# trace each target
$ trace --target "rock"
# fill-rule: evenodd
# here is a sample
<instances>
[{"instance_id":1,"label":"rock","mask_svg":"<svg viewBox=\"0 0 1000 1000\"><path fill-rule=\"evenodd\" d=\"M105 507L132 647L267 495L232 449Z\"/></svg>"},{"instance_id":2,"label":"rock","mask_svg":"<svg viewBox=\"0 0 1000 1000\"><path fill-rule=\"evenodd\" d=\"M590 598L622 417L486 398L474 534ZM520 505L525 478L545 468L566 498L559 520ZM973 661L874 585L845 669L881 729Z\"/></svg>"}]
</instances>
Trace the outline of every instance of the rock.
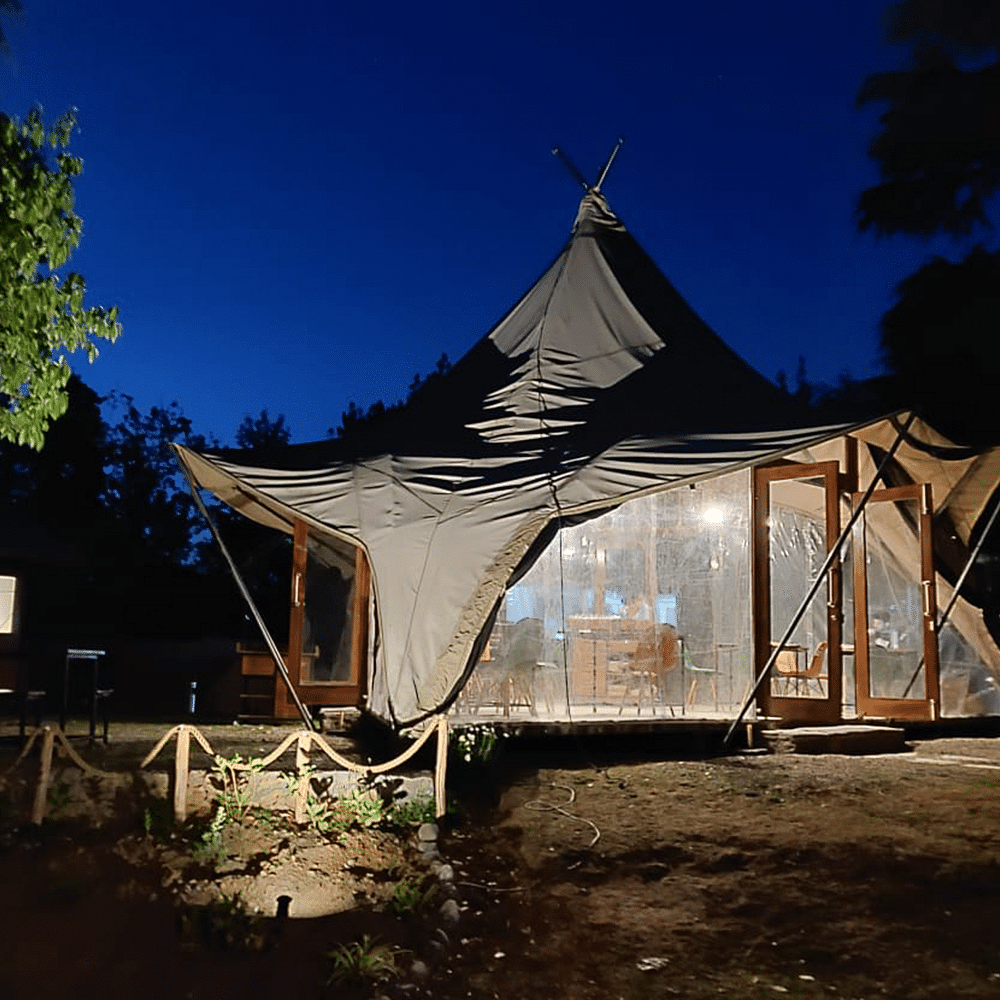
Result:
<instances>
[{"instance_id":1,"label":"rock","mask_svg":"<svg viewBox=\"0 0 1000 1000\"><path fill-rule=\"evenodd\" d=\"M445 863L441 865L436 874L440 882L452 882L454 879L454 870L450 864Z\"/></svg>"},{"instance_id":2,"label":"rock","mask_svg":"<svg viewBox=\"0 0 1000 1000\"><path fill-rule=\"evenodd\" d=\"M437 825L433 823L424 823L419 826L417 836L421 844L428 842L436 842L438 838L439 832Z\"/></svg>"},{"instance_id":3,"label":"rock","mask_svg":"<svg viewBox=\"0 0 1000 1000\"><path fill-rule=\"evenodd\" d=\"M410 975L418 979L425 978L429 973L428 966L422 961L418 959L413 962L410 967Z\"/></svg>"},{"instance_id":4,"label":"rock","mask_svg":"<svg viewBox=\"0 0 1000 1000\"><path fill-rule=\"evenodd\" d=\"M452 899L447 899L440 907L439 912L443 920L448 923L457 923L460 916L459 906L456 900Z\"/></svg>"}]
</instances>

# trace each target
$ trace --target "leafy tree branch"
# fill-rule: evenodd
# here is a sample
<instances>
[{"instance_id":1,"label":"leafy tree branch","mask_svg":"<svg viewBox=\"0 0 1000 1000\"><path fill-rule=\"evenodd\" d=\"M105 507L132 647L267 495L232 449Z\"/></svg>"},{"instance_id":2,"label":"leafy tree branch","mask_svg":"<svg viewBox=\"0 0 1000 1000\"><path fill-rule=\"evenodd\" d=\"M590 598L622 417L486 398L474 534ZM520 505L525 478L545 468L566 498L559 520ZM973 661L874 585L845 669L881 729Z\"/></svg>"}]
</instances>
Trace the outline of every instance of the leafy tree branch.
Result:
<instances>
[{"instance_id":1,"label":"leafy tree branch","mask_svg":"<svg viewBox=\"0 0 1000 1000\"><path fill-rule=\"evenodd\" d=\"M82 237L82 220L74 211L73 181L83 170L82 160L67 152L76 117L68 111L49 129L36 108L21 122L0 114L0 438L40 450L51 421L64 414L67 406L66 387L71 373L66 355L82 349L92 362L98 354L97 340L115 341L121 332L117 308L84 307L85 283L81 275L71 272L62 277L57 271L66 264Z\"/></svg>"}]
</instances>

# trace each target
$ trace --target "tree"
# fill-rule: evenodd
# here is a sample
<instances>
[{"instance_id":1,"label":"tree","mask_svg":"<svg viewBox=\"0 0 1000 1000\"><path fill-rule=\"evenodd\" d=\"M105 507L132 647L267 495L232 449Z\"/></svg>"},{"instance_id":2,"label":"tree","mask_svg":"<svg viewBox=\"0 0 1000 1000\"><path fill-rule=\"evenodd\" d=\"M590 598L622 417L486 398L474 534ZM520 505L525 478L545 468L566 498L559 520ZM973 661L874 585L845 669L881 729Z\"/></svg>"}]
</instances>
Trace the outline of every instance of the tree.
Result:
<instances>
[{"instance_id":1,"label":"tree","mask_svg":"<svg viewBox=\"0 0 1000 1000\"><path fill-rule=\"evenodd\" d=\"M122 554L125 561L141 566L183 565L191 562L194 555L194 533L200 526L200 519L170 446L173 440L198 450L210 447L202 436L193 434L190 422L176 402L164 407L153 406L147 415L137 409L132 398L125 394L113 394L108 401L113 411L120 413L119 421L107 429L106 479L102 499L112 522L108 542L111 549Z\"/></svg>"},{"instance_id":2,"label":"tree","mask_svg":"<svg viewBox=\"0 0 1000 1000\"><path fill-rule=\"evenodd\" d=\"M236 447L255 451L262 457L277 457L290 444L291 431L286 422L284 415L280 414L272 421L265 407L257 418L245 415L236 432Z\"/></svg>"},{"instance_id":3,"label":"tree","mask_svg":"<svg viewBox=\"0 0 1000 1000\"><path fill-rule=\"evenodd\" d=\"M905 234L927 237L942 233L961 238L992 231L987 205L1000 186L1000 8L994 0L905 0L891 9L887 23L887 37L891 42L909 47L909 63L904 69L872 74L865 79L858 97L859 104L882 103L889 105L880 118L882 129L869 145L869 154L879 168L882 180L861 194L858 205L859 227L883 235Z\"/></svg>"},{"instance_id":4,"label":"tree","mask_svg":"<svg viewBox=\"0 0 1000 1000\"><path fill-rule=\"evenodd\" d=\"M65 114L47 131L38 109L29 113L23 124L0 113L0 438L40 449L51 421L65 412L67 404L66 388L71 372L65 355L83 349L91 362L98 354L96 339L115 340L121 332L116 309L84 308L85 282L79 274L69 273L62 277L58 273L80 243L83 222L74 211L73 179L82 173L82 161L67 152L76 119L71 111ZM55 150L54 164L46 156Z\"/></svg>"},{"instance_id":5,"label":"tree","mask_svg":"<svg viewBox=\"0 0 1000 1000\"><path fill-rule=\"evenodd\" d=\"M995 211L1000 181L1000 9L994 0L904 0L889 10L887 39L908 48L908 63L903 69L869 75L858 96L859 104L882 103L887 105L868 153L880 170L880 182L861 193L856 210L859 229L881 236L950 237L963 256L958 262L939 256L898 285L897 301L880 323L882 359L896 377L901 393L951 435L972 444L1000 441L1000 421L986 402L992 395L996 372L1000 369L1000 297L997 293L1000 253L980 242L996 235L990 212Z\"/></svg>"},{"instance_id":6,"label":"tree","mask_svg":"<svg viewBox=\"0 0 1000 1000\"><path fill-rule=\"evenodd\" d=\"M20 15L23 9L18 0L0 0L0 14L7 15ZM4 29L2 20L0 20L0 54L7 52L9 47Z\"/></svg>"},{"instance_id":7,"label":"tree","mask_svg":"<svg viewBox=\"0 0 1000 1000\"><path fill-rule=\"evenodd\" d=\"M348 410L342 412L340 426L328 429L328 436L336 436L359 453L385 446L390 442L396 429L427 416L425 403L434 399L437 387L453 368L446 352L438 360L434 371L424 377L416 372L409 386L406 398L388 406L380 399L364 410L353 401L349 401Z\"/></svg>"}]
</instances>

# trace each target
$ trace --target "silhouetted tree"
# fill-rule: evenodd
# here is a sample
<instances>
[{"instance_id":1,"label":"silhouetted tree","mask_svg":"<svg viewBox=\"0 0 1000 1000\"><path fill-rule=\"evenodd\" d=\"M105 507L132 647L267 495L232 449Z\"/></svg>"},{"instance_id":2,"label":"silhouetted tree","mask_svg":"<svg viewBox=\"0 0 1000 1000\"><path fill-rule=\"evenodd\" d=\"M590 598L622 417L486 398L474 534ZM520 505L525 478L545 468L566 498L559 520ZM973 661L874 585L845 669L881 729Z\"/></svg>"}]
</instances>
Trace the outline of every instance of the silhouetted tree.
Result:
<instances>
[{"instance_id":1,"label":"silhouetted tree","mask_svg":"<svg viewBox=\"0 0 1000 1000\"><path fill-rule=\"evenodd\" d=\"M986 401L994 391L995 374L1000 368L1000 298L997 294L1000 253L973 242L995 233L990 215L1000 183L1000 10L994 0L904 0L891 8L887 25L888 40L909 47L909 64L902 70L872 74L865 80L858 98L860 104L883 103L887 106L868 152L879 168L881 181L861 194L858 204L858 227L879 235L950 236L966 254L959 263L937 257L899 285L897 302L882 320L882 358L899 381L901 393L951 435L972 444L1000 440L1000 421Z\"/></svg>"},{"instance_id":2,"label":"silhouetted tree","mask_svg":"<svg viewBox=\"0 0 1000 1000\"><path fill-rule=\"evenodd\" d=\"M3 17L22 14L23 8L18 0L0 0L0 15L4 15L0 19L0 54L6 53L9 49L9 45L4 28L3 21Z\"/></svg>"},{"instance_id":3,"label":"silhouetted tree","mask_svg":"<svg viewBox=\"0 0 1000 1000\"><path fill-rule=\"evenodd\" d=\"M291 432L283 414L272 420L265 407L256 419L248 414L244 417L236 432L236 445L240 448L253 450L263 456L273 455L278 456L291 442Z\"/></svg>"},{"instance_id":4,"label":"silhouetted tree","mask_svg":"<svg viewBox=\"0 0 1000 1000\"><path fill-rule=\"evenodd\" d=\"M107 399L111 412L120 418L107 429L106 479L102 499L111 517L110 542L127 560L145 565L156 564L184 565L190 562L194 554L193 534L200 527L196 510L170 446L173 440L203 451L209 446L203 437L192 433L190 421L175 402L165 407L153 406L148 414L140 413L130 395L114 393Z\"/></svg>"},{"instance_id":5,"label":"silhouetted tree","mask_svg":"<svg viewBox=\"0 0 1000 1000\"><path fill-rule=\"evenodd\" d=\"M337 428L328 430L328 436L336 436L344 441L353 451L362 452L378 450L391 442L395 430L404 420L408 423L414 419L419 419L421 407L434 407L435 391L441 379L451 371L452 365L446 353L443 353L436 363L435 370L425 377L415 374L410 384L406 398L388 406L380 399L364 410L352 400L341 416L341 423Z\"/></svg>"},{"instance_id":6,"label":"silhouetted tree","mask_svg":"<svg viewBox=\"0 0 1000 1000\"><path fill-rule=\"evenodd\" d=\"M289 536L251 520L233 509L206 496L206 505L242 577L276 640L282 644L287 638L291 556L291 540ZM236 432L236 445L254 453L254 461L280 468L282 464L282 454L291 444L291 430L282 414L272 419L265 408L257 418L245 415ZM226 620L245 642L254 643L261 640L234 583L230 579L231 574L214 539L206 536L200 539L197 546L199 567L207 574L226 579L228 599L219 609L220 620Z\"/></svg>"}]
</instances>

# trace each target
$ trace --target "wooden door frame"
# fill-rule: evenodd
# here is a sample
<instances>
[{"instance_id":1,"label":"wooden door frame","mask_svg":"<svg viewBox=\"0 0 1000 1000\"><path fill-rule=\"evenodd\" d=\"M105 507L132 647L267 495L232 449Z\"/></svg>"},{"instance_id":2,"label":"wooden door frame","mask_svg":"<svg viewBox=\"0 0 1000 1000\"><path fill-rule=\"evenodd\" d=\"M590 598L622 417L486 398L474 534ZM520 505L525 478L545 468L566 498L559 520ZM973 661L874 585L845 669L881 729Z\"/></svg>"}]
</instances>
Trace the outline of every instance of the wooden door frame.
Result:
<instances>
[{"instance_id":1,"label":"wooden door frame","mask_svg":"<svg viewBox=\"0 0 1000 1000\"><path fill-rule=\"evenodd\" d=\"M752 485L752 569L754 652L754 677L758 678L771 657L771 593L769 511L770 482L800 479L823 479L825 487L825 541L827 554L838 544L840 533L840 466L836 460L814 463L783 463L753 468ZM828 684L826 698L780 697L772 694L769 680L763 682L757 694L758 707L763 715L794 722L829 723L840 721L842 697L842 596L840 559L830 565L827 582L827 645Z\"/></svg>"},{"instance_id":2,"label":"wooden door frame","mask_svg":"<svg viewBox=\"0 0 1000 1000\"><path fill-rule=\"evenodd\" d=\"M355 548L350 675L347 680L316 683L304 683L302 677L303 645L306 599L306 577L309 530L306 521L296 518L294 522L290 603L289 642L286 663L290 679L302 702L309 707L360 707L365 699L367 687L368 630L370 609L371 579L369 563L361 546ZM299 714L284 683L278 680L275 693L275 718L298 718Z\"/></svg>"},{"instance_id":3,"label":"wooden door frame","mask_svg":"<svg viewBox=\"0 0 1000 1000\"><path fill-rule=\"evenodd\" d=\"M940 703L940 688L936 614L937 610L932 528L933 507L931 486L928 482L875 490L868 499L866 507L872 503L914 500L918 503L918 540L920 551L920 580L922 600L921 628L924 663L924 699L878 698L871 696L868 621L867 547L864 510L853 527L854 575L856 707L859 716L908 720L932 720L936 717ZM854 497L855 510L864 498L859 494Z\"/></svg>"}]
</instances>

